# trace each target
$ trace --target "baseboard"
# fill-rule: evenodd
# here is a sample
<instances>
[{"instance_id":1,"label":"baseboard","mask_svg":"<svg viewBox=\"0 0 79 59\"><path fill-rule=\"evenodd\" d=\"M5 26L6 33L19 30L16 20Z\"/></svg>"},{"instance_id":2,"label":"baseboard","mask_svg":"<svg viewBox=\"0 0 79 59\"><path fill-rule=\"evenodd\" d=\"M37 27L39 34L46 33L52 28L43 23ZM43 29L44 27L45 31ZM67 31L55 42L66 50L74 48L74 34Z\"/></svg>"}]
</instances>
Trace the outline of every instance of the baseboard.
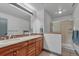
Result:
<instances>
[{"instance_id":1,"label":"baseboard","mask_svg":"<svg viewBox=\"0 0 79 59\"><path fill-rule=\"evenodd\" d=\"M43 49L44 51L54 54L58 56L62 56L62 54L59 54L55 52L52 52L46 49Z\"/></svg>"}]
</instances>

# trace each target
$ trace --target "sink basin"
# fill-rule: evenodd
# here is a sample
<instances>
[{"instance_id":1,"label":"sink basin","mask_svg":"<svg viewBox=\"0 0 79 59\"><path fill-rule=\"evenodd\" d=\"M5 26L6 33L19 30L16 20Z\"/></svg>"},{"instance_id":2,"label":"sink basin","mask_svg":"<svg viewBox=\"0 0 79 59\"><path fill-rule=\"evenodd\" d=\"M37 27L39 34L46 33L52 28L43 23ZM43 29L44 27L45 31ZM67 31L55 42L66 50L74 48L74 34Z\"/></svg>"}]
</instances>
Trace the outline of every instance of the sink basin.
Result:
<instances>
[{"instance_id":1,"label":"sink basin","mask_svg":"<svg viewBox=\"0 0 79 59\"><path fill-rule=\"evenodd\" d=\"M9 43L14 42L16 42L20 40L21 39L9 39L7 40L1 40L0 43L1 44Z\"/></svg>"}]
</instances>

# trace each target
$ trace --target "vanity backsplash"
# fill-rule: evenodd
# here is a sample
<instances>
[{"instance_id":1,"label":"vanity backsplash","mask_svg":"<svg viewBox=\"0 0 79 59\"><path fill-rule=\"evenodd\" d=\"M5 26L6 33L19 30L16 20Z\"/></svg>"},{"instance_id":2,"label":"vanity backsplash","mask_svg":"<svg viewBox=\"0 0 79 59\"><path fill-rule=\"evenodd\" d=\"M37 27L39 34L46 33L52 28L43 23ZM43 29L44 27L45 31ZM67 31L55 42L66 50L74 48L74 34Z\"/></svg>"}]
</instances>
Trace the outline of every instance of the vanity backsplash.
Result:
<instances>
[{"instance_id":1,"label":"vanity backsplash","mask_svg":"<svg viewBox=\"0 0 79 59\"><path fill-rule=\"evenodd\" d=\"M28 35L30 34L24 34L26 35L20 34L22 35L11 35L10 39L13 38L17 38L21 37L30 36ZM9 36L5 35L0 35L0 40L5 40L9 39ZM33 33L31 34L30 35L44 35L40 33Z\"/></svg>"},{"instance_id":2,"label":"vanity backsplash","mask_svg":"<svg viewBox=\"0 0 79 59\"><path fill-rule=\"evenodd\" d=\"M17 38L21 37L28 36L28 34L26 35L11 35L10 39L11 38ZM1 35L0 37L0 41L1 40L9 39L9 36L5 35Z\"/></svg>"}]
</instances>

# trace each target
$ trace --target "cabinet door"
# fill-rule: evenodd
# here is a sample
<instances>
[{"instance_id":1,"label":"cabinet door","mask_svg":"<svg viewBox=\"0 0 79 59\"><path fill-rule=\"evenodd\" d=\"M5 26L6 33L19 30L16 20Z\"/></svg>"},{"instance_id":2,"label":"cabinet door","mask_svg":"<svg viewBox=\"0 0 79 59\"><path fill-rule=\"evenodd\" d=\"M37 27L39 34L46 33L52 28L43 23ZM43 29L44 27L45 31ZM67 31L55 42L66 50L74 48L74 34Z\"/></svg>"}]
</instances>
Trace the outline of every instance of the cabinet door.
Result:
<instances>
[{"instance_id":1,"label":"cabinet door","mask_svg":"<svg viewBox=\"0 0 79 59\"><path fill-rule=\"evenodd\" d=\"M28 48L28 56L35 56L35 39L32 40L27 43L29 43Z\"/></svg>"},{"instance_id":2,"label":"cabinet door","mask_svg":"<svg viewBox=\"0 0 79 59\"><path fill-rule=\"evenodd\" d=\"M37 40L36 38L36 55L39 55L42 51L43 47L43 43L42 38L38 38Z\"/></svg>"},{"instance_id":3,"label":"cabinet door","mask_svg":"<svg viewBox=\"0 0 79 59\"><path fill-rule=\"evenodd\" d=\"M7 50L2 53L0 53L0 56L13 56L13 52L11 48L10 50Z\"/></svg>"},{"instance_id":4,"label":"cabinet door","mask_svg":"<svg viewBox=\"0 0 79 59\"><path fill-rule=\"evenodd\" d=\"M23 47L19 49L15 51L14 52L14 56L26 56L27 54L27 47Z\"/></svg>"},{"instance_id":5,"label":"cabinet door","mask_svg":"<svg viewBox=\"0 0 79 59\"><path fill-rule=\"evenodd\" d=\"M35 43L31 44L28 46L28 56L35 56Z\"/></svg>"},{"instance_id":6,"label":"cabinet door","mask_svg":"<svg viewBox=\"0 0 79 59\"><path fill-rule=\"evenodd\" d=\"M10 52L10 53L3 55L6 56L13 56L13 52Z\"/></svg>"},{"instance_id":7,"label":"cabinet door","mask_svg":"<svg viewBox=\"0 0 79 59\"><path fill-rule=\"evenodd\" d=\"M42 38L39 42L41 43L39 43L40 45L40 52L42 52L43 46L43 41Z\"/></svg>"},{"instance_id":8,"label":"cabinet door","mask_svg":"<svg viewBox=\"0 0 79 59\"><path fill-rule=\"evenodd\" d=\"M40 42L38 41L36 41L36 54L37 56L40 52Z\"/></svg>"},{"instance_id":9,"label":"cabinet door","mask_svg":"<svg viewBox=\"0 0 79 59\"><path fill-rule=\"evenodd\" d=\"M28 43L27 42L23 42L19 44L17 44L19 45L15 47L14 56L26 56L27 55Z\"/></svg>"}]
</instances>

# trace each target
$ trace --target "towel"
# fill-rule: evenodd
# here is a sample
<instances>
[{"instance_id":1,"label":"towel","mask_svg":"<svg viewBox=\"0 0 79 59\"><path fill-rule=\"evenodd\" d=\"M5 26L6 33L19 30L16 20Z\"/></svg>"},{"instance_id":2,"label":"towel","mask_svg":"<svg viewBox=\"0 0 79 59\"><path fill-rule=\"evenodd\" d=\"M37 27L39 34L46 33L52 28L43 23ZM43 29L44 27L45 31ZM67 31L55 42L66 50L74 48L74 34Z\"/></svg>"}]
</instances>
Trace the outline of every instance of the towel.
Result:
<instances>
[{"instance_id":1,"label":"towel","mask_svg":"<svg viewBox=\"0 0 79 59\"><path fill-rule=\"evenodd\" d=\"M79 31L77 30L78 31L73 31L73 33L72 37L73 43L74 43L78 45L79 45Z\"/></svg>"}]
</instances>

